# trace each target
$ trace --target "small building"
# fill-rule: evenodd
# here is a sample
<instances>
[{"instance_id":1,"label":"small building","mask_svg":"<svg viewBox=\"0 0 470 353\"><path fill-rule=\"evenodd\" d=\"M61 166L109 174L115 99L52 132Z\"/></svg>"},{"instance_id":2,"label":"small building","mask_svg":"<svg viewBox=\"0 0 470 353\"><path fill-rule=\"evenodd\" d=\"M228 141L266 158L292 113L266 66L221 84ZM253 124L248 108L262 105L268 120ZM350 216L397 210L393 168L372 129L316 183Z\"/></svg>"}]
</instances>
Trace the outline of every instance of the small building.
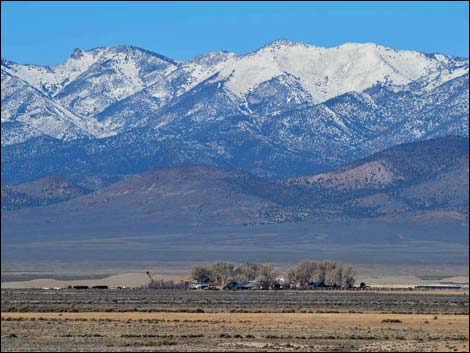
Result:
<instances>
[{"instance_id":1,"label":"small building","mask_svg":"<svg viewBox=\"0 0 470 353\"><path fill-rule=\"evenodd\" d=\"M464 288L462 286L452 285L418 285L420 286L416 286L415 289L426 289L430 290L443 289L460 289Z\"/></svg>"}]
</instances>

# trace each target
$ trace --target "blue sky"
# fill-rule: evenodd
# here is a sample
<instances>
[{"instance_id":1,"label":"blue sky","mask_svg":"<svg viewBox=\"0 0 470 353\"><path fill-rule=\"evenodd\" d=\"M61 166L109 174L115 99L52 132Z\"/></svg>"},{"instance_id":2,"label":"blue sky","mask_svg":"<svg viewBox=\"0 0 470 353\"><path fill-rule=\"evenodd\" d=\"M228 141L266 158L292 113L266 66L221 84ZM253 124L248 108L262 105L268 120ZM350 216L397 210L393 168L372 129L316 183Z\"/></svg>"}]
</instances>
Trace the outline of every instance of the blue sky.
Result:
<instances>
[{"instance_id":1,"label":"blue sky","mask_svg":"<svg viewBox=\"0 0 470 353\"><path fill-rule=\"evenodd\" d=\"M468 57L469 45L469 11L467 2L294 2L95 2L26 2L2 1L1 44L2 57L21 63L32 63L50 65L61 63L70 55L74 48L90 49L98 46L130 44L145 48L178 60L185 60L213 50L226 50L241 54L254 50L276 39L287 39L320 46L335 46L345 42L374 42L397 49L408 49Z\"/></svg>"}]
</instances>

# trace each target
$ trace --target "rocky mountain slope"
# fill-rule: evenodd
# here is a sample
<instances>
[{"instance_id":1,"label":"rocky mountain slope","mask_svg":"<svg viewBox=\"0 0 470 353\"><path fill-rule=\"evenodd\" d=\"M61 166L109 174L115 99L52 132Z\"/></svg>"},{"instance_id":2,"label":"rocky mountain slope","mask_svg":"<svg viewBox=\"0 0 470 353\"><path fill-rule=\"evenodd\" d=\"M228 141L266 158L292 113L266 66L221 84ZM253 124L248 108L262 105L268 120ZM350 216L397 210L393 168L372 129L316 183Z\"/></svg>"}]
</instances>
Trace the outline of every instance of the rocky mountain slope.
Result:
<instances>
[{"instance_id":1,"label":"rocky mountain slope","mask_svg":"<svg viewBox=\"0 0 470 353\"><path fill-rule=\"evenodd\" d=\"M2 129L2 145L9 145L27 141L35 137L47 135L57 139L66 141L72 139L77 139L89 137L86 126L86 122L49 98L32 86L15 76L8 74L2 67L1 74L2 104L1 110L2 112L1 125Z\"/></svg>"},{"instance_id":2,"label":"rocky mountain slope","mask_svg":"<svg viewBox=\"0 0 470 353\"><path fill-rule=\"evenodd\" d=\"M182 225L235 225L269 223L295 218L295 213L291 213L287 208L282 208L282 196L276 194L277 185L243 172L225 170L212 166L192 165L175 168L153 170L121 181L93 193L75 198L69 201L43 208L27 208L14 212L4 213L4 221L21 222L50 222L56 225L84 224L93 225L120 225L128 227L138 223L139 225L163 224L175 227Z\"/></svg>"},{"instance_id":3,"label":"rocky mountain slope","mask_svg":"<svg viewBox=\"0 0 470 353\"><path fill-rule=\"evenodd\" d=\"M52 67L18 64L2 59L2 129L2 179L9 183L19 183L51 175L62 175L87 188L97 188L157 167L170 167L188 164L213 164L225 168L243 170L260 176L291 177L313 174L343 165L398 144L447 135L468 136L468 59L392 49L371 43L359 44L350 43L331 48L323 48L287 41L276 41L254 52L239 56L225 52L208 53L187 62L177 62L164 56L131 46L102 47L86 51L77 49L64 64Z\"/></svg>"},{"instance_id":4,"label":"rocky mountain slope","mask_svg":"<svg viewBox=\"0 0 470 353\"><path fill-rule=\"evenodd\" d=\"M468 165L468 139L454 136L400 145L372 155L356 162L328 172L300 178L273 180L261 178L244 172L227 170L207 165L194 165L172 168L161 168L130 177L94 192L84 195L77 193L73 199L45 207L3 212L3 221L11 227L61 227L93 230L114 227L120 231L131 230L136 227L149 230L155 227L182 228L186 227L233 226L278 223L300 223L311 220L342 220L408 218L415 215L438 214L442 217L454 217L468 221L469 170ZM57 189L52 195L65 193Z\"/></svg>"},{"instance_id":5,"label":"rocky mountain slope","mask_svg":"<svg viewBox=\"0 0 470 353\"><path fill-rule=\"evenodd\" d=\"M347 214L352 215L378 216L432 210L448 211L457 212L468 216L469 188L469 169L468 165L469 153L468 139L454 136L439 138L396 146L335 170L306 177L290 179L287 184L295 185L310 191L315 190L323 195L323 202L333 204Z\"/></svg>"}]
</instances>

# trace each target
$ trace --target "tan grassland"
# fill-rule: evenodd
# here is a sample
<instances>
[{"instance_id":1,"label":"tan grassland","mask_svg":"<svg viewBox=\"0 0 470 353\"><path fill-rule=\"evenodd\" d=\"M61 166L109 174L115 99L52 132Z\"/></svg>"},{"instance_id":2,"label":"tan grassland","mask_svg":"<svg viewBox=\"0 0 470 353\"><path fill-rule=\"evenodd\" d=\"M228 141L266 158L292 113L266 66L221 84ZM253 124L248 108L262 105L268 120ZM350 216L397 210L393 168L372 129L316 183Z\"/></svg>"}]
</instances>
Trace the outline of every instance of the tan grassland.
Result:
<instances>
[{"instance_id":1,"label":"tan grassland","mask_svg":"<svg viewBox=\"0 0 470 353\"><path fill-rule=\"evenodd\" d=\"M2 351L13 351L20 348L24 351L50 350L137 351L299 351L451 351L461 352L469 350L469 315L346 313L225 313L123 312L37 313L1 313L2 325Z\"/></svg>"}]
</instances>

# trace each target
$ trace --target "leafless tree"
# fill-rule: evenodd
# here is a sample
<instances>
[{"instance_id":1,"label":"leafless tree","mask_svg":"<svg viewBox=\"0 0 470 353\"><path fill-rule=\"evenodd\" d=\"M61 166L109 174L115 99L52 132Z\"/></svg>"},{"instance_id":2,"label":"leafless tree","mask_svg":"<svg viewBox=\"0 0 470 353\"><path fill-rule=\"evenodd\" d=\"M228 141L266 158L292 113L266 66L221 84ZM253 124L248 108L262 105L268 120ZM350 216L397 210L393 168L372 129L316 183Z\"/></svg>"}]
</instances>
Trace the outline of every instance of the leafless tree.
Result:
<instances>
[{"instance_id":1,"label":"leafless tree","mask_svg":"<svg viewBox=\"0 0 470 353\"><path fill-rule=\"evenodd\" d=\"M211 282L213 279L212 272L210 268L206 266L202 266L201 265L197 266L193 266L192 271L192 276L193 280L200 282Z\"/></svg>"},{"instance_id":2,"label":"leafless tree","mask_svg":"<svg viewBox=\"0 0 470 353\"><path fill-rule=\"evenodd\" d=\"M304 284L323 279L325 285L329 286L348 287L352 287L354 284L354 280L355 274L351 266L332 261L324 261L320 262L312 260L306 260L301 263L289 269L287 275L289 282Z\"/></svg>"},{"instance_id":3,"label":"leafless tree","mask_svg":"<svg viewBox=\"0 0 470 353\"><path fill-rule=\"evenodd\" d=\"M297 282L297 268L295 267L291 268L290 267L287 273L287 279L289 283L292 283Z\"/></svg>"},{"instance_id":4,"label":"leafless tree","mask_svg":"<svg viewBox=\"0 0 470 353\"><path fill-rule=\"evenodd\" d=\"M290 269L288 273L288 281L293 282L304 284L317 279L317 274L319 266L318 262L313 260L305 260L293 268Z\"/></svg>"},{"instance_id":5,"label":"leafless tree","mask_svg":"<svg viewBox=\"0 0 470 353\"><path fill-rule=\"evenodd\" d=\"M251 263L245 263L240 265L235 269L234 274L234 280L239 281L251 281L256 279L258 268L259 265Z\"/></svg>"},{"instance_id":6,"label":"leafless tree","mask_svg":"<svg viewBox=\"0 0 470 353\"><path fill-rule=\"evenodd\" d=\"M338 272L338 268L342 266L341 265L335 262L331 261L324 261L320 263L320 277L324 279L324 284L328 286L340 286L341 284L342 283L337 283L337 279L336 276Z\"/></svg>"},{"instance_id":7,"label":"leafless tree","mask_svg":"<svg viewBox=\"0 0 470 353\"><path fill-rule=\"evenodd\" d=\"M217 262L211 266L211 272L215 281L222 284L225 284L233 279L234 275L234 271L235 267L234 264L229 263L225 262Z\"/></svg>"},{"instance_id":8,"label":"leafless tree","mask_svg":"<svg viewBox=\"0 0 470 353\"><path fill-rule=\"evenodd\" d=\"M351 266L347 265L346 264L343 273L343 287L348 288L350 288L354 286L355 280L355 275L356 275Z\"/></svg>"},{"instance_id":9,"label":"leafless tree","mask_svg":"<svg viewBox=\"0 0 470 353\"><path fill-rule=\"evenodd\" d=\"M345 265L336 263L336 265L332 272L332 278L334 278L334 285L339 287L343 287L344 281L344 276L343 276Z\"/></svg>"},{"instance_id":10,"label":"leafless tree","mask_svg":"<svg viewBox=\"0 0 470 353\"><path fill-rule=\"evenodd\" d=\"M259 281L269 282L273 282L274 281L276 276L274 271L274 267L273 264L268 263L266 264L258 265L256 279Z\"/></svg>"}]
</instances>

